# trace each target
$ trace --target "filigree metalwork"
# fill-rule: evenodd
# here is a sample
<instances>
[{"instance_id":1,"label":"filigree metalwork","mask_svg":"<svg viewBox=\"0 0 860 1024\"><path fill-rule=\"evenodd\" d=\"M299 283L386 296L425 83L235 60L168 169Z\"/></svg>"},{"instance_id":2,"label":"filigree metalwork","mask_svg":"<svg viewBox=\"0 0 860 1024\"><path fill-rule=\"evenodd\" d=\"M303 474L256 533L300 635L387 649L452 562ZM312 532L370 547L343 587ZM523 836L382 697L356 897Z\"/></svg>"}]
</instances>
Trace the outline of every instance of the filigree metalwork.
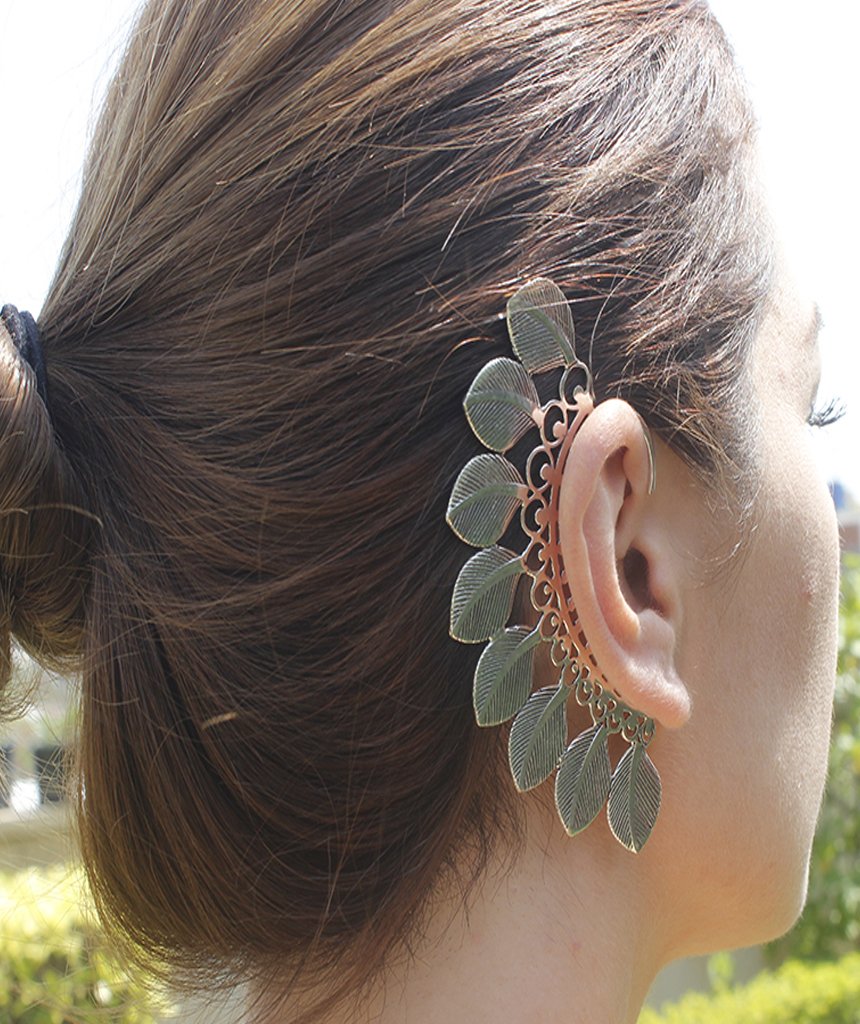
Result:
<instances>
[{"instance_id":1,"label":"filigree metalwork","mask_svg":"<svg viewBox=\"0 0 860 1024\"><path fill-rule=\"evenodd\" d=\"M482 549L467 561L456 580L452 597L450 634L462 643L488 642L478 661L473 682L473 704L478 725L498 725L513 717L509 740L509 762L516 787L523 792L545 781L556 768L555 799L560 818L571 836L590 825L606 802L612 834L629 849L638 853L650 834L659 810L661 791L659 774L645 751L654 733L654 720L624 703L602 674L578 619L561 553L558 506L565 466L580 427L595 405L591 370L576 357L573 319L563 293L550 281L541 277L526 284L508 301L506 315L511 345L519 361L501 357L490 361L478 373L463 402L467 418L478 439L493 453L477 455L462 469L452 489L446 520L462 541ZM531 576L530 601L540 616L537 627L507 626L521 575ZM549 643L552 663L559 669L558 684L532 692L534 656L540 642ZM572 694L578 705L588 708L594 725L567 744L567 701ZM503 454L535 426L541 438L526 460L524 476ZM518 508L527 546L521 555L497 544ZM541 405L533 376L561 368L557 397ZM632 744L612 772L607 741L613 733Z\"/></svg>"}]
</instances>

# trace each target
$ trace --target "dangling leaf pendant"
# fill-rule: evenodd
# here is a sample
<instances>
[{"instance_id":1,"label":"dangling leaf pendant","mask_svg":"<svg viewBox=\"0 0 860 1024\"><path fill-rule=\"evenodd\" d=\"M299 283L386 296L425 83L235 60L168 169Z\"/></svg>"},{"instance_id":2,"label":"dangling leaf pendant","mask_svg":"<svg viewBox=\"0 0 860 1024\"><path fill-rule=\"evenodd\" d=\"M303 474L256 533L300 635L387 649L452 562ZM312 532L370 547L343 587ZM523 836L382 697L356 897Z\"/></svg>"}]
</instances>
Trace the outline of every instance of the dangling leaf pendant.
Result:
<instances>
[{"instance_id":1,"label":"dangling leaf pendant","mask_svg":"<svg viewBox=\"0 0 860 1024\"><path fill-rule=\"evenodd\" d=\"M495 635L482 653L475 672L473 694L476 720L480 726L498 725L510 719L525 704L531 692L535 649L542 639L537 629L530 631L527 627L517 626Z\"/></svg>"},{"instance_id":2,"label":"dangling leaf pendant","mask_svg":"<svg viewBox=\"0 0 860 1024\"><path fill-rule=\"evenodd\" d=\"M625 846L633 852L639 852L651 833L660 807L661 797L661 781L656 768L641 743L634 743L625 753L618 764L612 778L608 807L608 821L613 834Z\"/></svg>"},{"instance_id":3,"label":"dangling leaf pendant","mask_svg":"<svg viewBox=\"0 0 860 1024\"><path fill-rule=\"evenodd\" d=\"M570 689L565 685L561 684L557 687L542 688L532 695L514 720L509 737L509 758L512 774L517 788L522 791L533 788L545 780L555 768L564 749L566 726L565 708Z\"/></svg>"},{"instance_id":4,"label":"dangling leaf pendant","mask_svg":"<svg viewBox=\"0 0 860 1024\"><path fill-rule=\"evenodd\" d=\"M558 812L568 833L574 835L586 828L596 817L610 794L611 770L607 744L608 732L602 725L595 725L575 738L562 757L556 778L555 798Z\"/></svg>"}]
</instances>

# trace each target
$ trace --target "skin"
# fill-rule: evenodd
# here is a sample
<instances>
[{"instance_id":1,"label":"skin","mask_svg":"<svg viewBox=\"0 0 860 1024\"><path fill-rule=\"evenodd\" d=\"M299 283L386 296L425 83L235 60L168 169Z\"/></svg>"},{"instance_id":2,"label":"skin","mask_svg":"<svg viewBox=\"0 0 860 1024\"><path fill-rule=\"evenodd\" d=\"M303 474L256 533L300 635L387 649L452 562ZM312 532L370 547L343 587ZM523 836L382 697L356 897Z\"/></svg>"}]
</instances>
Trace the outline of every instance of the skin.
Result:
<instances>
[{"instance_id":1,"label":"skin","mask_svg":"<svg viewBox=\"0 0 860 1024\"><path fill-rule=\"evenodd\" d=\"M467 909L456 893L440 898L414 962L393 965L382 987L358 1014L354 1008L330 1020L448 1024L452 1021L593 1024L633 1024L657 972L675 958L758 943L783 934L795 922L805 901L810 850L826 775L836 665L839 549L835 509L814 459L808 417L820 371L814 336L814 308L782 269L766 320L753 346L751 366L760 417L758 445L762 474L749 543L726 571L712 572L713 560L737 541L737 523L727 510L715 516L681 460L655 438L656 491L648 496L649 458L640 421L627 402L601 401L580 429L564 473L560 510L562 551L576 607L598 663L623 700L656 719L656 732L648 751L662 778L662 805L654 830L640 854L631 854L613 838L604 812L574 839L564 833L553 805L551 782L512 798L522 800L528 826L525 846L511 868L502 853ZM592 724L586 711L572 707L570 736ZM546 657L537 666L541 686L555 681ZM616 737L609 744L613 766L627 745Z\"/></svg>"}]
</instances>

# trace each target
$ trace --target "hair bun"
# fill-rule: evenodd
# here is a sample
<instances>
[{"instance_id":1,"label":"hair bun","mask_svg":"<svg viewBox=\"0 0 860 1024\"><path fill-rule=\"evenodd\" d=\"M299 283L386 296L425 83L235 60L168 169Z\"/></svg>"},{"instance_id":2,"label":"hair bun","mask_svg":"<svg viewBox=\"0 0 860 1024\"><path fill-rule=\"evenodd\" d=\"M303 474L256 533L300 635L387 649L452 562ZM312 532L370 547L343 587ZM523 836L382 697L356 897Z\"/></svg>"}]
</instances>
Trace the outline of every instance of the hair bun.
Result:
<instances>
[{"instance_id":1,"label":"hair bun","mask_svg":"<svg viewBox=\"0 0 860 1024\"><path fill-rule=\"evenodd\" d=\"M86 585L86 564L93 517L86 511L82 490L61 449L51 422L44 357L38 329L32 316L6 304L0 312L0 357L3 371L0 386L0 522L0 693L11 676L11 634L15 635L22 648L47 668L66 673L75 666L80 653Z\"/></svg>"},{"instance_id":2,"label":"hair bun","mask_svg":"<svg viewBox=\"0 0 860 1024\"><path fill-rule=\"evenodd\" d=\"M38 392L44 404L48 408L47 376L43 351L38 327L32 315L26 311L20 313L14 305L5 304L0 311L0 316L18 353L35 373Z\"/></svg>"}]
</instances>

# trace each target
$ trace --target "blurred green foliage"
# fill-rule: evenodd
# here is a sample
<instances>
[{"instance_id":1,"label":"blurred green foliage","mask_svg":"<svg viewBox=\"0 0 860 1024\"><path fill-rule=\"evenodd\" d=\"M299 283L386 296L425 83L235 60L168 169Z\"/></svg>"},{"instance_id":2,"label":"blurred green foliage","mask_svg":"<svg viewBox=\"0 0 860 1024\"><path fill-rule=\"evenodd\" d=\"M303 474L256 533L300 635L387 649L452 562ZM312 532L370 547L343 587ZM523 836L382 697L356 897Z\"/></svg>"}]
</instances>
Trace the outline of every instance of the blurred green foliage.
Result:
<instances>
[{"instance_id":1,"label":"blurred green foliage","mask_svg":"<svg viewBox=\"0 0 860 1024\"><path fill-rule=\"evenodd\" d=\"M713 995L693 993L658 1012L646 1007L638 1019L638 1024L760 1024L856 1024L860 1019L860 954L853 953L831 964L790 960L773 972L763 972L746 985L735 988L725 988Z\"/></svg>"},{"instance_id":2,"label":"blurred green foliage","mask_svg":"<svg viewBox=\"0 0 860 1024\"><path fill-rule=\"evenodd\" d=\"M151 1024L172 1012L164 995L145 985L110 959L92 923L92 913L82 872L78 867L61 866L48 869L30 869L0 876L0 1021L5 1024Z\"/></svg>"},{"instance_id":3,"label":"blurred green foliage","mask_svg":"<svg viewBox=\"0 0 860 1024\"><path fill-rule=\"evenodd\" d=\"M766 958L772 966L789 957L820 960L833 959L860 948L860 555L845 554L843 561L841 596L839 649L832 738L828 779L812 851L807 902L799 921L788 934L764 947Z\"/></svg>"}]
</instances>

